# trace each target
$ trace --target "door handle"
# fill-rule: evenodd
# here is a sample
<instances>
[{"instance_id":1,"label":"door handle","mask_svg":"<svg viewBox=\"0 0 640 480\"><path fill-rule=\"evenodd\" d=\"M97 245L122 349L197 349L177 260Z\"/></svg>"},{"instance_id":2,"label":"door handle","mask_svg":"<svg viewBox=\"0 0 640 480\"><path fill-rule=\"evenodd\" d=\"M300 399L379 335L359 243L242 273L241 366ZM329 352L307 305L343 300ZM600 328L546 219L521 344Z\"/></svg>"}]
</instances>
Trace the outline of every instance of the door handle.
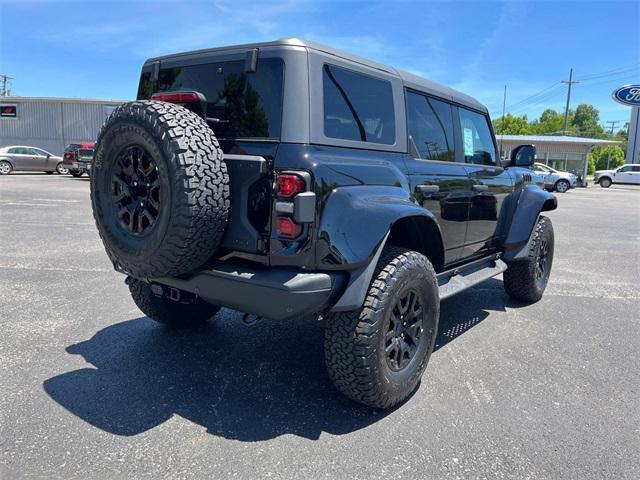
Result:
<instances>
[{"instance_id":1,"label":"door handle","mask_svg":"<svg viewBox=\"0 0 640 480\"><path fill-rule=\"evenodd\" d=\"M486 185L480 184L476 184L472 186L472 190L475 192L485 192L489 190L488 186Z\"/></svg>"},{"instance_id":2,"label":"door handle","mask_svg":"<svg viewBox=\"0 0 640 480\"><path fill-rule=\"evenodd\" d=\"M430 185L422 184L416 186L416 190L425 195L432 195L439 192L439 186L437 185Z\"/></svg>"}]
</instances>

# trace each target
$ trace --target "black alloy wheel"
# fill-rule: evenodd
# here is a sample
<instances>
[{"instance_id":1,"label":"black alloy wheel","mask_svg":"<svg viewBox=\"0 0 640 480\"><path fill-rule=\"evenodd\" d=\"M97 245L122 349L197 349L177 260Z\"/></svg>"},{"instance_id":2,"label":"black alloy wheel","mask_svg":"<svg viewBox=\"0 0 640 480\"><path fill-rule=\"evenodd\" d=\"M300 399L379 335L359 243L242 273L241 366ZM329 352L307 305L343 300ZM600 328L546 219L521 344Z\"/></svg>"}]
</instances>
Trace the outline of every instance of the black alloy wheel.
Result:
<instances>
[{"instance_id":1,"label":"black alloy wheel","mask_svg":"<svg viewBox=\"0 0 640 480\"><path fill-rule=\"evenodd\" d=\"M161 191L157 165L147 151L139 145L131 145L122 149L117 158L112 171L112 187L111 196L120 226L133 236L144 236L151 232L159 216L161 207Z\"/></svg>"},{"instance_id":2,"label":"black alloy wheel","mask_svg":"<svg viewBox=\"0 0 640 480\"><path fill-rule=\"evenodd\" d=\"M410 363L416 352L423 338L423 320L425 312L421 304L419 295L412 288L403 294L396 302L391 312L389 326L385 336L385 352L387 356L387 363L390 369L394 371L401 371Z\"/></svg>"}]
</instances>

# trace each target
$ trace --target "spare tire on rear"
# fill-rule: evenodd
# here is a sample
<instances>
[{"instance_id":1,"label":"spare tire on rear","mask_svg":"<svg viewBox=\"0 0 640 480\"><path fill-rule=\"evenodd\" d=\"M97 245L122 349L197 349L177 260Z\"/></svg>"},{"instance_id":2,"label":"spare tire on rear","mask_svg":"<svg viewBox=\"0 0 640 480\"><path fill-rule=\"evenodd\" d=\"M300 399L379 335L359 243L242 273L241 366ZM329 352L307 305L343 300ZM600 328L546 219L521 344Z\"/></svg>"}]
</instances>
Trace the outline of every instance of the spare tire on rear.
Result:
<instances>
[{"instance_id":1,"label":"spare tire on rear","mask_svg":"<svg viewBox=\"0 0 640 480\"><path fill-rule=\"evenodd\" d=\"M229 206L229 178L218 142L205 120L184 107L163 102L147 101L134 101L118 107L104 125L97 140L91 175L91 195L93 211L98 230L111 261L120 269L137 278L153 278L180 275L197 269L211 257L221 241L227 222Z\"/></svg>"}]
</instances>

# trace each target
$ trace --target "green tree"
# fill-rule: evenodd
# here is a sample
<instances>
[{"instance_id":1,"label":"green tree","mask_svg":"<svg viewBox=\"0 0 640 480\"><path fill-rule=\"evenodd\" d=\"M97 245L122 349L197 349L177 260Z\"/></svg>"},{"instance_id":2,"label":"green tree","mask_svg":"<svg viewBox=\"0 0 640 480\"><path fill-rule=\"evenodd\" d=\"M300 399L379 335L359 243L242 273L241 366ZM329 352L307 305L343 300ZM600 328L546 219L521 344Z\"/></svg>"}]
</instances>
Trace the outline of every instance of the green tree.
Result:
<instances>
[{"instance_id":1,"label":"green tree","mask_svg":"<svg viewBox=\"0 0 640 480\"><path fill-rule=\"evenodd\" d=\"M532 122L531 127L534 133L539 134L561 134L564 128L564 115L554 110L549 108L542 113L539 119ZM573 112L569 111L569 119L573 118Z\"/></svg>"},{"instance_id":2,"label":"green tree","mask_svg":"<svg viewBox=\"0 0 640 480\"><path fill-rule=\"evenodd\" d=\"M593 105L585 104L579 104L577 107L570 123L574 130L579 134L585 136L606 137L604 130L599 123L599 112Z\"/></svg>"},{"instance_id":3,"label":"green tree","mask_svg":"<svg viewBox=\"0 0 640 480\"><path fill-rule=\"evenodd\" d=\"M524 135L533 133L526 115L520 116L516 116L508 113L504 118L502 117L498 118L493 121L494 130L497 135L503 134L508 135Z\"/></svg>"},{"instance_id":4,"label":"green tree","mask_svg":"<svg viewBox=\"0 0 640 480\"><path fill-rule=\"evenodd\" d=\"M597 170L612 169L622 165L625 163L625 154L623 149L618 145L611 145L607 146L597 147L589 154L589 164L588 168L589 174L593 174Z\"/></svg>"}]
</instances>

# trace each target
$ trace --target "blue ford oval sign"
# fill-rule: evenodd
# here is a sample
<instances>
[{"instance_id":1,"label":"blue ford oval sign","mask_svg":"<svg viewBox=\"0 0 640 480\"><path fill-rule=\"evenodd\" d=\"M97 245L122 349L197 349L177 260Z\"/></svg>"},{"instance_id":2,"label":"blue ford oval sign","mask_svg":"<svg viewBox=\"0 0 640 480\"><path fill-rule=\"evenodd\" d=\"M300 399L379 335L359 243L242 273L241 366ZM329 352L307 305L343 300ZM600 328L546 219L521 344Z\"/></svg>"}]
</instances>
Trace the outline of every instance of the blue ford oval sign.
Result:
<instances>
[{"instance_id":1,"label":"blue ford oval sign","mask_svg":"<svg viewBox=\"0 0 640 480\"><path fill-rule=\"evenodd\" d=\"M626 85L619 88L612 93L613 99L622 104L636 107L640 105L640 85Z\"/></svg>"}]
</instances>

